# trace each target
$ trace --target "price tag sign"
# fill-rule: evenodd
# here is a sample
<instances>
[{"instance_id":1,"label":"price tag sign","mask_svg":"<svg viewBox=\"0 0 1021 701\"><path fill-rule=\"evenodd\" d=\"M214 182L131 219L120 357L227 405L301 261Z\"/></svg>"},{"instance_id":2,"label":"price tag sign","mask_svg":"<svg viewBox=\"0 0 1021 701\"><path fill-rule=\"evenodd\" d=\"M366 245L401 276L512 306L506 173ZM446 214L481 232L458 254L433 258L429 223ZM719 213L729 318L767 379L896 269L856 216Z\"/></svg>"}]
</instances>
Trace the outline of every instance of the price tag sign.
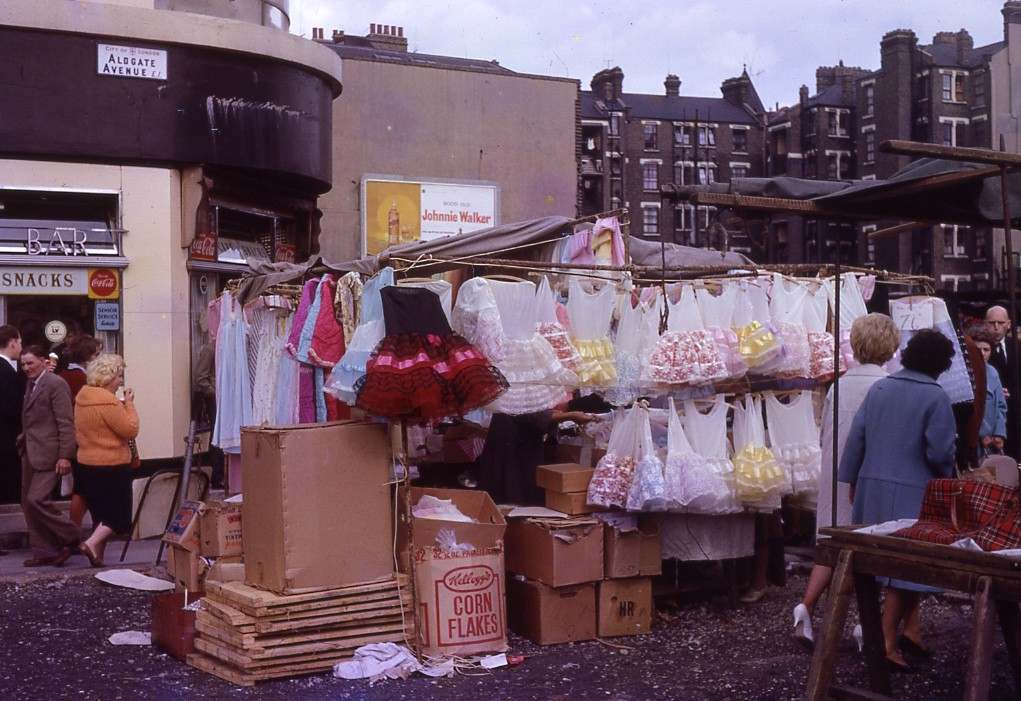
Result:
<instances>
[{"instance_id":1,"label":"price tag sign","mask_svg":"<svg viewBox=\"0 0 1021 701\"><path fill-rule=\"evenodd\" d=\"M94 312L94 325L96 331L120 331L119 303L115 302L96 302Z\"/></svg>"},{"instance_id":2,"label":"price tag sign","mask_svg":"<svg viewBox=\"0 0 1021 701\"><path fill-rule=\"evenodd\" d=\"M931 300L908 301L895 301L891 303L891 316L898 329L911 331L934 328L934 312Z\"/></svg>"}]
</instances>

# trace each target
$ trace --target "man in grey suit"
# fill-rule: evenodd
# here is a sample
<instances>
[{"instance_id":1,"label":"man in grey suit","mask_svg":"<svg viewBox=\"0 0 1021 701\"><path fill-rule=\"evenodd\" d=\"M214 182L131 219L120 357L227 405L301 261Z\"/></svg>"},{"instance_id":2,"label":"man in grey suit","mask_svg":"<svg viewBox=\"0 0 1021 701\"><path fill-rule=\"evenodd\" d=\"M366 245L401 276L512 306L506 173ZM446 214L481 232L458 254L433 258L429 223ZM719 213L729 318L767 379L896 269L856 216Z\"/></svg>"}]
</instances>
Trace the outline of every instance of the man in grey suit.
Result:
<instances>
[{"instance_id":1,"label":"man in grey suit","mask_svg":"<svg viewBox=\"0 0 1021 701\"><path fill-rule=\"evenodd\" d=\"M22 411L22 432L18 441L22 462L22 484L21 501L32 547L44 553L25 561L24 566L61 565L75 552L80 539L80 530L51 502L51 496L61 476L68 473L76 450L72 401L69 387L63 379L49 371L44 350L36 345L23 349L21 359L27 382Z\"/></svg>"}]
</instances>

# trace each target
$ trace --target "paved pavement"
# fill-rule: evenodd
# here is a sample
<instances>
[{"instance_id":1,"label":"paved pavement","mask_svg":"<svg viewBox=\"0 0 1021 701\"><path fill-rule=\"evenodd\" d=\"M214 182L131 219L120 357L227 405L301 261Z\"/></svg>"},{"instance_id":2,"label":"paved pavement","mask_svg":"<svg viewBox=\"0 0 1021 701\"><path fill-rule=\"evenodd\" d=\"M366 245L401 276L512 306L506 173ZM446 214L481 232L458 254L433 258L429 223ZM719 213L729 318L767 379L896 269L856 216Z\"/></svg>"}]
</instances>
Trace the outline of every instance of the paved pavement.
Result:
<instances>
[{"instance_id":1,"label":"paved pavement","mask_svg":"<svg viewBox=\"0 0 1021 701\"><path fill-rule=\"evenodd\" d=\"M0 556L0 583L6 582L24 584L37 580L90 575L100 570L92 568L86 558L81 555L74 555L60 567L47 566L31 568L24 567L23 562L33 556L32 551L27 549L10 551L5 555ZM110 542L107 547L104 569L122 567L146 571L151 569L159 544L158 539L131 542L123 564L119 561L124 542L118 540Z\"/></svg>"}]
</instances>

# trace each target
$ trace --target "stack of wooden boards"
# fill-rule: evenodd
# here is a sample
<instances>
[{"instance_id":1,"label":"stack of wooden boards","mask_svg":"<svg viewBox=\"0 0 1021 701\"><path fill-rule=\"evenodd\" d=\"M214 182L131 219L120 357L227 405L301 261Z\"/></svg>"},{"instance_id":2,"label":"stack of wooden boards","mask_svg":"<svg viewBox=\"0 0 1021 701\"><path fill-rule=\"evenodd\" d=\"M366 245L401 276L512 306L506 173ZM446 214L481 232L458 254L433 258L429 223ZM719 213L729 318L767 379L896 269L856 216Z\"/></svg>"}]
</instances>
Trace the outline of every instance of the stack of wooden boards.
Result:
<instances>
[{"instance_id":1,"label":"stack of wooden boards","mask_svg":"<svg viewBox=\"0 0 1021 701\"><path fill-rule=\"evenodd\" d=\"M402 642L412 637L411 589L405 575L375 583L292 595L279 595L237 582L221 583L207 580L206 594L196 618L195 652L187 657L190 665L236 684L248 686L260 681L330 670L336 662L352 656L355 649L365 644L381 642Z\"/></svg>"}]
</instances>

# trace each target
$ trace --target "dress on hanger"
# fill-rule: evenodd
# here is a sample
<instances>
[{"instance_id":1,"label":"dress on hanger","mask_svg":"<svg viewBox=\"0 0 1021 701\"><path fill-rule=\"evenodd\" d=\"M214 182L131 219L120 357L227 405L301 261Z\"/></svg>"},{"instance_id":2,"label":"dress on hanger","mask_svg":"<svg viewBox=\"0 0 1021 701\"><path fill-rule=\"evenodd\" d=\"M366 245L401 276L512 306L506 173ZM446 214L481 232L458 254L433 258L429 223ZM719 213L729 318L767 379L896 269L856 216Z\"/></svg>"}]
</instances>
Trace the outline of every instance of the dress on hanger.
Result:
<instances>
[{"instance_id":1,"label":"dress on hanger","mask_svg":"<svg viewBox=\"0 0 1021 701\"><path fill-rule=\"evenodd\" d=\"M253 420L254 425L276 424L276 406L278 389L279 366L284 353L286 338L288 310L280 308L266 308L265 313L268 319L264 334L260 338L257 350L256 367L252 386Z\"/></svg>"},{"instance_id":2,"label":"dress on hanger","mask_svg":"<svg viewBox=\"0 0 1021 701\"><path fill-rule=\"evenodd\" d=\"M751 506L772 510L780 507L780 499L783 494L790 493L790 480L787 473L779 464L772 450L766 447L761 401L756 397L746 395L735 405L733 427L735 453L733 459L736 495L739 501Z\"/></svg>"},{"instance_id":3,"label":"dress on hanger","mask_svg":"<svg viewBox=\"0 0 1021 701\"><path fill-rule=\"evenodd\" d=\"M643 373L643 379L651 383L702 385L725 379L729 374L712 334L705 330L694 289L691 285L682 285L679 299L675 304L668 301L669 313L666 332L659 338L651 352Z\"/></svg>"},{"instance_id":4,"label":"dress on hanger","mask_svg":"<svg viewBox=\"0 0 1021 701\"><path fill-rule=\"evenodd\" d=\"M291 315L284 321L280 346L280 359L277 365L277 372L275 377L272 413L269 423L279 426L286 426L299 424L299 364L289 353L285 352L286 340L289 336L295 316Z\"/></svg>"},{"instance_id":5,"label":"dress on hanger","mask_svg":"<svg viewBox=\"0 0 1021 701\"><path fill-rule=\"evenodd\" d=\"M549 342L536 331L536 308L537 302L535 285L528 281L515 281L487 280L497 306L503 335L501 358L494 363L509 383L509 388L487 408L493 412L516 415L532 413L549 409L568 400L570 396L568 389L578 383L577 375L563 366Z\"/></svg>"},{"instance_id":6,"label":"dress on hanger","mask_svg":"<svg viewBox=\"0 0 1021 701\"><path fill-rule=\"evenodd\" d=\"M820 379L831 377L836 372L842 372L846 370L842 357L838 359L839 365L835 367L834 362L834 353L835 343L833 335L826 330L828 311L828 302L826 290L820 286L817 290L809 291L806 301L804 314L810 349L810 377Z\"/></svg>"},{"instance_id":7,"label":"dress on hanger","mask_svg":"<svg viewBox=\"0 0 1021 701\"><path fill-rule=\"evenodd\" d=\"M739 292L738 286L732 283L723 283L721 294L715 295L703 287L696 289L696 297L706 330L710 332L722 357L730 379L738 379L747 373L748 367L741 355L737 333L733 330L733 318Z\"/></svg>"},{"instance_id":8,"label":"dress on hanger","mask_svg":"<svg viewBox=\"0 0 1021 701\"><path fill-rule=\"evenodd\" d=\"M299 302L290 331L286 348L291 355L297 357L302 332L310 312L310 309L315 299L315 293L319 285L319 281L314 279L309 279L304 284Z\"/></svg>"},{"instance_id":9,"label":"dress on hanger","mask_svg":"<svg viewBox=\"0 0 1021 701\"><path fill-rule=\"evenodd\" d=\"M686 436L672 396L668 401L668 423L667 456L664 465L664 483L668 510L714 514L720 513L719 504L726 504L725 512L733 506L731 492L725 480L708 466L705 458L695 452Z\"/></svg>"},{"instance_id":10,"label":"dress on hanger","mask_svg":"<svg viewBox=\"0 0 1021 701\"><path fill-rule=\"evenodd\" d=\"M437 294L427 289L391 286L383 288L381 295L386 335L368 361L365 375L356 382L356 405L368 413L387 418L425 420L462 415L466 412L490 403L507 389L507 381L483 354L451 330Z\"/></svg>"},{"instance_id":11,"label":"dress on hanger","mask_svg":"<svg viewBox=\"0 0 1021 701\"><path fill-rule=\"evenodd\" d=\"M383 288L394 284L394 268L385 267L363 284L358 324L344 354L331 373L324 390L340 400L350 405L355 403L355 384L365 373L367 361L385 334L382 303L380 293Z\"/></svg>"},{"instance_id":12,"label":"dress on hanger","mask_svg":"<svg viewBox=\"0 0 1021 701\"><path fill-rule=\"evenodd\" d=\"M617 378L617 383L605 392L606 401L617 406L631 404L641 393L641 372L646 359L657 341L662 299L658 293L645 303L639 299L637 305L632 305L632 293L624 293L619 300L619 317L615 337L615 347Z\"/></svg>"},{"instance_id":13,"label":"dress on hanger","mask_svg":"<svg viewBox=\"0 0 1021 701\"><path fill-rule=\"evenodd\" d=\"M666 487L664 477L664 465L658 455L652 437L648 409L644 407L635 407L641 412L635 450L636 465L632 481L627 495L626 508L630 511L664 511L667 506Z\"/></svg>"},{"instance_id":14,"label":"dress on hanger","mask_svg":"<svg viewBox=\"0 0 1021 701\"><path fill-rule=\"evenodd\" d=\"M787 404L783 404L772 394L767 394L765 400L771 446L777 460L790 476L793 495L805 497L813 501L817 493L821 463L820 428L816 423L812 393L808 391L801 391Z\"/></svg>"},{"instance_id":15,"label":"dress on hanger","mask_svg":"<svg viewBox=\"0 0 1021 701\"><path fill-rule=\"evenodd\" d=\"M571 340L566 328L559 320L557 316L557 301L546 277L544 275L536 290L537 306L537 331L550 343L564 367L578 374L582 364L581 356Z\"/></svg>"},{"instance_id":16,"label":"dress on hanger","mask_svg":"<svg viewBox=\"0 0 1021 701\"><path fill-rule=\"evenodd\" d=\"M503 359L504 332L498 306L488 279L481 277L475 277L466 281L459 287L456 304L451 314L451 326L455 333L461 335L493 362Z\"/></svg>"},{"instance_id":17,"label":"dress on hanger","mask_svg":"<svg viewBox=\"0 0 1021 701\"><path fill-rule=\"evenodd\" d=\"M449 324L451 319L452 311L453 294L451 284L447 281L443 279L430 279L426 280L398 281L397 285L404 287L408 287L426 289L433 292L438 296L444 314Z\"/></svg>"},{"instance_id":18,"label":"dress on hanger","mask_svg":"<svg viewBox=\"0 0 1021 701\"><path fill-rule=\"evenodd\" d=\"M850 332L855 319L868 314L865 300L857 278L854 273L845 273L841 278L840 333L840 345L843 362L848 369L860 365L854 358L850 343ZM835 311L835 285L832 279L827 278L823 282L829 299L831 311Z\"/></svg>"},{"instance_id":19,"label":"dress on hanger","mask_svg":"<svg viewBox=\"0 0 1021 701\"><path fill-rule=\"evenodd\" d=\"M762 373L777 357L782 351L782 345L777 338L771 325L769 311L764 292L761 287L766 278L759 278L757 282L739 282L739 291L733 319L734 329L738 337L740 353L750 372Z\"/></svg>"},{"instance_id":20,"label":"dress on hanger","mask_svg":"<svg viewBox=\"0 0 1021 701\"><path fill-rule=\"evenodd\" d=\"M776 329L776 334L783 348L782 354L772 368L772 372L781 377L810 377L810 367L811 353L805 321L804 309L809 292L804 285L788 282L779 273L774 273L769 304L772 321Z\"/></svg>"},{"instance_id":21,"label":"dress on hanger","mask_svg":"<svg viewBox=\"0 0 1021 701\"><path fill-rule=\"evenodd\" d=\"M706 514L721 514L741 512L742 508L735 496L734 467L728 456L727 425L727 406L724 395L718 394L714 399L712 407L708 413L701 413L693 400L685 400L682 426L694 452L703 458L713 484L696 476L682 478L682 501L687 501L684 510Z\"/></svg>"},{"instance_id":22,"label":"dress on hanger","mask_svg":"<svg viewBox=\"0 0 1021 701\"><path fill-rule=\"evenodd\" d=\"M241 446L241 426L252 425L251 377L248 364L247 327L243 310L230 293L224 292L220 299L220 318L215 359L216 379L216 417L211 442L226 453L239 453Z\"/></svg>"},{"instance_id":23,"label":"dress on hanger","mask_svg":"<svg viewBox=\"0 0 1021 701\"><path fill-rule=\"evenodd\" d=\"M614 284L606 283L596 292L589 292L584 289L577 277L572 277L569 283L569 294L567 310L570 317L572 338L581 358L581 365L577 372L581 384L588 386L611 386L616 382L615 351L609 337L615 288Z\"/></svg>"},{"instance_id":24,"label":"dress on hanger","mask_svg":"<svg viewBox=\"0 0 1021 701\"><path fill-rule=\"evenodd\" d=\"M898 354L885 367L892 374L902 369L899 358L910 339L920 327L916 324L911 328L906 328L903 320L924 318L927 322L931 319L931 326L924 326L937 330L950 340L955 351L951 361L951 367L936 380L947 394L952 404L974 401L974 391L958 336L953 326L945 301L937 297L915 296L891 301L890 306L891 317L901 325L901 341ZM918 314L918 310L911 311L917 305L921 305L922 314Z\"/></svg>"},{"instance_id":25,"label":"dress on hanger","mask_svg":"<svg viewBox=\"0 0 1021 701\"><path fill-rule=\"evenodd\" d=\"M345 348L344 331L335 311L334 302L336 291L336 284L329 274L323 276L322 283L317 293L320 297L320 308L313 327L308 355L310 362L322 368L333 368L344 354ZM321 392L317 392L317 401Z\"/></svg>"},{"instance_id":26,"label":"dress on hanger","mask_svg":"<svg viewBox=\"0 0 1021 701\"><path fill-rule=\"evenodd\" d=\"M644 410L636 404L629 410L619 410L614 413L614 419L606 453L598 461L588 485L586 500L587 504L609 508L625 508L637 464L636 460L638 411Z\"/></svg>"},{"instance_id":27,"label":"dress on hanger","mask_svg":"<svg viewBox=\"0 0 1021 701\"><path fill-rule=\"evenodd\" d=\"M347 273L338 281L334 303L334 307L337 318L343 328L345 344L350 343L358 323L358 315L363 286L359 274L353 271Z\"/></svg>"}]
</instances>

